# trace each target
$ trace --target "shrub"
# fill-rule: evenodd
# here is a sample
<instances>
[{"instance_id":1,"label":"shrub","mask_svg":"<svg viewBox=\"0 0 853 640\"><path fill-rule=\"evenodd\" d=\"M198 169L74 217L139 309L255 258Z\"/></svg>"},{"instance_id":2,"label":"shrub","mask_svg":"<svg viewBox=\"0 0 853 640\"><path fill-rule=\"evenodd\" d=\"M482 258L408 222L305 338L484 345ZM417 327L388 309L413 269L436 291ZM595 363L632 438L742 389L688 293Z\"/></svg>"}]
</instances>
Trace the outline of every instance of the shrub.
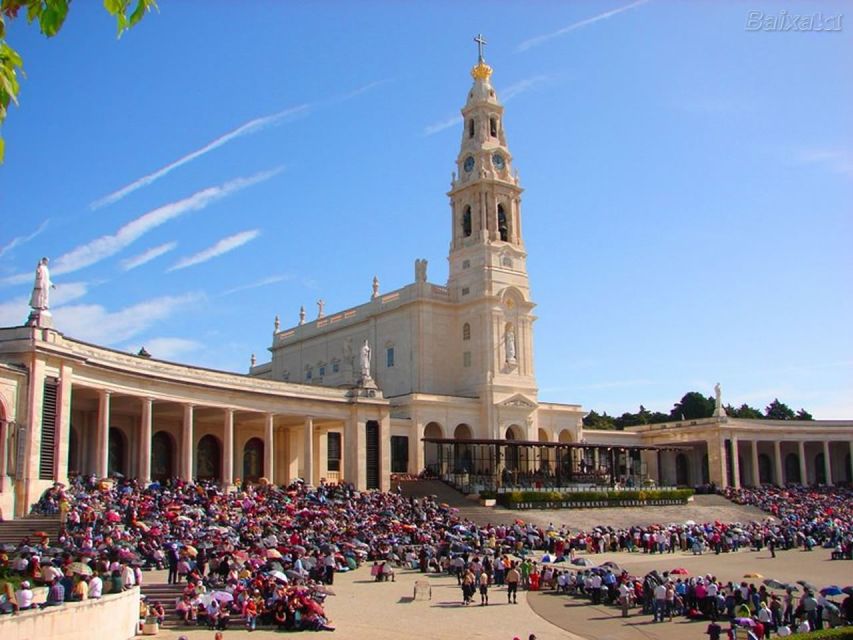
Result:
<instances>
[{"instance_id":1,"label":"shrub","mask_svg":"<svg viewBox=\"0 0 853 640\"><path fill-rule=\"evenodd\" d=\"M839 640L853 640L853 627L838 627L833 629L827 629L801 634L794 634L788 637L792 640L822 640L826 639Z\"/></svg>"},{"instance_id":2,"label":"shrub","mask_svg":"<svg viewBox=\"0 0 853 640\"><path fill-rule=\"evenodd\" d=\"M510 491L496 496L501 504L508 505L523 503L597 503L604 502L616 504L625 501L643 501L670 500L685 501L694 494L692 489L669 489L665 490L649 489L619 491L611 490L598 492L590 491L563 493L556 491L539 492L535 491ZM481 492L481 497L486 493L494 492Z\"/></svg>"}]
</instances>

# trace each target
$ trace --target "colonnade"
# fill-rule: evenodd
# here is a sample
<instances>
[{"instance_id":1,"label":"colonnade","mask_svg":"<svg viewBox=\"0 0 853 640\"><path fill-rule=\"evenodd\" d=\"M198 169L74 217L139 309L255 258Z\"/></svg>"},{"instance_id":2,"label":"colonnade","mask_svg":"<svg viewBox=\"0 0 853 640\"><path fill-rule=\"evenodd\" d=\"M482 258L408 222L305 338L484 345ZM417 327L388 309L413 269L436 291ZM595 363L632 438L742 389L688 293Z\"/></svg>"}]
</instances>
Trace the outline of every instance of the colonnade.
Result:
<instances>
[{"instance_id":1,"label":"colonnade","mask_svg":"<svg viewBox=\"0 0 853 640\"><path fill-rule=\"evenodd\" d=\"M849 481L853 476L853 440L827 439L818 440L802 439L781 441L775 438L772 442L772 479L764 480L780 486L793 482L805 484L818 484L833 485L837 481ZM759 456L768 454L759 454L759 443L768 441L753 437L745 438L739 436L736 432L732 432L727 442L725 438L721 438L721 459L725 461L724 476L733 487L740 488L742 483L740 466L743 454L749 455L749 477L743 478L745 485L757 487L762 484ZM786 461L790 455L796 455L797 461L796 474L788 473ZM809 452L814 457L822 456L821 469L809 464ZM795 445L797 452L789 451L783 459L783 445ZM833 473L833 454L845 461L843 465L836 464L834 468L837 473ZM820 449L816 455L813 447L809 447L811 452L807 451L807 445L820 444ZM809 470L813 472L814 483L810 481Z\"/></svg>"}]
</instances>

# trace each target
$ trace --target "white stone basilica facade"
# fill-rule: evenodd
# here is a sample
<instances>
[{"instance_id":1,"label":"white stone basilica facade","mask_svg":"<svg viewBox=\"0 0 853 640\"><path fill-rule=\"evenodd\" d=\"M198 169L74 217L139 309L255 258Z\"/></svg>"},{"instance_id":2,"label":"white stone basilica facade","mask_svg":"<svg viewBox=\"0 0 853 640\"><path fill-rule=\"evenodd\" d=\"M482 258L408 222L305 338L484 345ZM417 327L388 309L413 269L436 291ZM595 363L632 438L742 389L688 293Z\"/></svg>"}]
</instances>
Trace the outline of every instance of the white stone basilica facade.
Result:
<instances>
[{"instance_id":1,"label":"white stone basilica facade","mask_svg":"<svg viewBox=\"0 0 853 640\"><path fill-rule=\"evenodd\" d=\"M436 439L477 442L561 443L577 447L571 455L595 466L611 455L611 473L652 478L661 484L825 482L852 481L853 421L782 422L715 418L640 427L621 432L583 430L581 405L542 402L538 397L533 355L534 304L527 273L520 185L504 129L503 108L490 82L491 69L480 57L465 105L462 138L450 192L450 273L446 284L429 283L426 261L416 260L414 283L381 295L375 282L373 298L359 306L318 317L289 328L275 327L269 362L254 364L247 376L167 362L81 342L51 326L48 314L35 311L26 325L0 329L0 516L21 516L54 481L66 482L70 473L132 476L147 481L171 477L214 479L226 485L265 477L278 484L300 477L311 483L347 481L362 489L390 489L392 473L416 473L437 463ZM516 458L512 467L534 471L532 459ZM536 459L554 466L558 452L544 452Z\"/></svg>"}]
</instances>

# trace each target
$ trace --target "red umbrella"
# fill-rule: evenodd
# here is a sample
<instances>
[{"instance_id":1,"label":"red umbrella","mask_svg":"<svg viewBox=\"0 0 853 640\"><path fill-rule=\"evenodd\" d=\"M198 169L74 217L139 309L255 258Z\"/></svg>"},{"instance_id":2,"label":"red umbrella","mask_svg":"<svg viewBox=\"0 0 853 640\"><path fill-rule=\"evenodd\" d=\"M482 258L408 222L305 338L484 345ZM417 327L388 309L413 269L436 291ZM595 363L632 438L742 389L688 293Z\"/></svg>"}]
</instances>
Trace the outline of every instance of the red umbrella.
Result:
<instances>
[{"instance_id":1,"label":"red umbrella","mask_svg":"<svg viewBox=\"0 0 853 640\"><path fill-rule=\"evenodd\" d=\"M684 575L688 575L689 573L685 568L681 567L674 569L669 573L673 574Z\"/></svg>"}]
</instances>

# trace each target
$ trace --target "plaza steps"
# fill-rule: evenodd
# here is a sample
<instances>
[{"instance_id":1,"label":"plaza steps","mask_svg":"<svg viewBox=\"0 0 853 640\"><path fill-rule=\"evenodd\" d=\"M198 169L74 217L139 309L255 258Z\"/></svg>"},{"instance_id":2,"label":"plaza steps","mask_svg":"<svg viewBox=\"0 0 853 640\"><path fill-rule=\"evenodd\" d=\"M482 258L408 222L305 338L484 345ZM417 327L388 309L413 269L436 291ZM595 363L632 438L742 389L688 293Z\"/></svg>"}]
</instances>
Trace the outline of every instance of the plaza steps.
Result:
<instances>
[{"instance_id":1,"label":"plaza steps","mask_svg":"<svg viewBox=\"0 0 853 640\"><path fill-rule=\"evenodd\" d=\"M17 545L21 543L22 539L29 537L32 542L39 542L32 537L35 532L42 531L47 533L51 541L55 541L58 537L60 529L60 521L58 516L29 515L24 518L0 522L0 544L7 543Z\"/></svg>"},{"instance_id":2,"label":"plaza steps","mask_svg":"<svg viewBox=\"0 0 853 640\"><path fill-rule=\"evenodd\" d=\"M451 507L457 508L462 516L471 520L482 526L488 524L511 524L518 516L508 510L497 507L486 507L479 504L479 496L475 495L467 496L440 480L428 479L419 479L400 482L401 492L405 497L421 498L429 496L436 496L437 502L447 504Z\"/></svg>"}]
</instances>

